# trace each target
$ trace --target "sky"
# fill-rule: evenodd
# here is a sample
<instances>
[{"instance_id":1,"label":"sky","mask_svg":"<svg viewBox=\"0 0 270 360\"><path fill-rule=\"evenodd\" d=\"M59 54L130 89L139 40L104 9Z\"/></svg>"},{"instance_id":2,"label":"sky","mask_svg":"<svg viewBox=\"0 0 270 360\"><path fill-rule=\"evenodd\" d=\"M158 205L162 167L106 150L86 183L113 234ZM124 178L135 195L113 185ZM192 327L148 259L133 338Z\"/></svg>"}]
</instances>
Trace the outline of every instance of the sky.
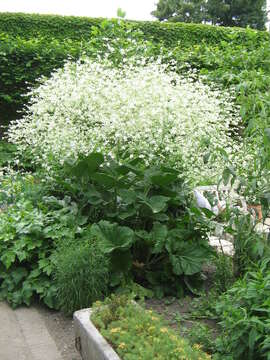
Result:
<instances>
[{"instance_id":1,"label":"sky","mask_svg":"<svg viewBox=\"0 0 270 360\"><path fill-rule=\"evenodd\" d=\"M49 14L72 15L77 16L100 17L105 17L109 18L116 17L118 8L120 8L126 12L126 19L143 20L154 20L154 18L150 15L151 11L155 10L158 0L59 0L0 0L0 12L15 12L38 13Z\"/></svg>"}]
</instances>

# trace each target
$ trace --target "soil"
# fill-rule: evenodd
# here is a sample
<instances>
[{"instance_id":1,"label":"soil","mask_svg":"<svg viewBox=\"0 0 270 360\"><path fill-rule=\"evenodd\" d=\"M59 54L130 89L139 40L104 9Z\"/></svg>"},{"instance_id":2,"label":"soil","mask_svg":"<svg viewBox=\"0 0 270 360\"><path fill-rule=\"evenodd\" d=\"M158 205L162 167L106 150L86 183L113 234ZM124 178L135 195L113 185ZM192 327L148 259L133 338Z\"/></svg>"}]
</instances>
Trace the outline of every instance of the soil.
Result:
<instances>
[{"instance_id":1,"label":"soil","mask_svg":"<svg viewBox=\"0 0 270 360\"><path fill-rule=\"evenodd\" d=\"M182 299L169 298L165 298L160 300L156 299L149 299L145 301L145 308L150 309L163 316L170 326L177 332L181 335L185 335L185 332L197 323L207 324L213 331L213 335L217 335L217 324L215 320L209 319L191 319L191 314L193 310L193 303L194 297L188 296Z\"/></svg>"},{"instance_id":2,"label":"soil","mask_svg":"<svg viewBox=\"0 0 270 360\"><path fill-rule=\"evenodd\" d=\"M61 353L63 360L81 360L81 356L77 351L75 347L74 334L73 321L71 317L68 317L62 313L58 311L51 310L45 307L41 306L36 306L43 319L50 334L54 340L60 353Z\"/></svg>"}]
</instances>

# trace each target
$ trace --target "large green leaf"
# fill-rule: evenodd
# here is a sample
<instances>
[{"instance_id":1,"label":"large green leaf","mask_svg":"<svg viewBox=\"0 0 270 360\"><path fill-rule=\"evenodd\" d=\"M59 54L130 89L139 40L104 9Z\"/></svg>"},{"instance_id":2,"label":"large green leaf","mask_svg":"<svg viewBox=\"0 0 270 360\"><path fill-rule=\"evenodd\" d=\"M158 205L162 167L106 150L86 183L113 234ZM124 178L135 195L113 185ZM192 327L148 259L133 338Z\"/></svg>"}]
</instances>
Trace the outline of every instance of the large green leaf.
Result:
<instances>
[{"instance_id":1,"label":"large green leaf","mask_svg":"<svg viewBox=\"0 0 270 360\"><path fill-rule=\"evenodd\" d=\"M93 224L91 228L91 233L99 239L102 243L103 250L107 254L111 253L116 250L124 251L130 248L134 241L134 234L133 230L128 227L123 226L119 226L118 224L107 222L109 221L101 221L97 224Z\"/></svg>"},{"instance_id":2,"label":"large green leaf","mask_svg":"<svg viewBox=\"0 0 270 360\"><path fill-rule=\"evenodd\" d=\"M154 214L158 213L162 211L166 208L167 204L167 203L170 199L170 198L165 196L159 195L155 195L150 198L143 200L144 204L151 208L151 209Z\"/></svg>"},{"instance_id":3,"label":"large green leaf","mask_svg":"<svg viewBox=\"0 0 270 360\"><path fill-rule=\"evenodd\" d=\"M71 170L72 174L73 174L78 177L88 177L95 172L104 161L104 156L100 153L91 153L91 154L81 160L79 160L76 164Z\"/></svg>"},{"instance_id":4,"label":"large green leaf","mask_svg":"<svg viewBox=\"0 0 270 360\"><path fill-rule=\"evenodd\" d=\"M120 189L118 193L124 203L128 205L134 203L136 199L136 192L132 190L126 189Z\"/></svg>"},{"instance_id":5,"label":"large green leaf","mask_svg":"<svg viewBox=\"0 0 270 360\"><path fill-rule=\"evenodd\" d=\"M207 247L201 246L198 244L193 244L185 243L181 251L170 255L170 260L173 268L173 272L177 275L185 274L186 275L192 275L197 273L201 271L202 266L208 259L211 251Z\"/></svg>"},{"instance_id":6,"label":"large green leaf","mask_svg":"<svg viewBox=\"0 0 270 360\"><path fill-rule=\"evenodd\" d=\"M166 225L163 225L159 223L155 223L153 227L152 233L151 233L153 241L153 248L152 253L155 254L160 253L164 248L165 243L167 238L168 230Z\"/></svg>"},{"instance_id":7,"label":"large green leaf","mask_svg":"<svg viewBox=\"0 0 270 360\"><path fill-rule=\"evenodd\" d=\"M153 184L160 186L166 186L176 181L177 179L177 174L167 173L157 172L151 176L150 177L151 180Z\"/></svg>"},{"instance_id":8,"label":"large green leaf","mask_svg":"<svg viewBox=\"0 0 270 360\"><path fill-rule=\"evenodd\" d=\"M95 180L95 181L98 185L102 185L106 188L109 189L113 188L116 184L116 180L113 176L105 174L106 173L99 172L95 172L97 173L92 174L91 179Z\"/></svg>"}]
</instances>

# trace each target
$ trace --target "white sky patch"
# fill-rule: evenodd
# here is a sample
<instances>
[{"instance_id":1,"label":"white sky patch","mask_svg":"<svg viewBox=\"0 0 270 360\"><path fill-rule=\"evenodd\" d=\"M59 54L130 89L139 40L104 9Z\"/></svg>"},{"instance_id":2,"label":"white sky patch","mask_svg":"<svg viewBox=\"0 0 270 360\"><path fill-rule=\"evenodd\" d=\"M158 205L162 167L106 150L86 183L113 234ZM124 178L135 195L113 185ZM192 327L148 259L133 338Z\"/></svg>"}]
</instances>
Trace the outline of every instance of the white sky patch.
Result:
<instances>
[{"instance_id":1,"label":"white sky patch","mask_svg":"<svg viewBox=\"0 0 270 360\"><path fill-rule=\"evenodd\" d=\"M126 12L126 19L143 20L154 20L150 13L156 9L156 4L159 0L64 0L60 1L54 0L0 0L0 12L21 12L30 13L53 14L81 16L96 17L115 18L117 14L117 9L120 8Z\"/></svg>"}]
</instances>

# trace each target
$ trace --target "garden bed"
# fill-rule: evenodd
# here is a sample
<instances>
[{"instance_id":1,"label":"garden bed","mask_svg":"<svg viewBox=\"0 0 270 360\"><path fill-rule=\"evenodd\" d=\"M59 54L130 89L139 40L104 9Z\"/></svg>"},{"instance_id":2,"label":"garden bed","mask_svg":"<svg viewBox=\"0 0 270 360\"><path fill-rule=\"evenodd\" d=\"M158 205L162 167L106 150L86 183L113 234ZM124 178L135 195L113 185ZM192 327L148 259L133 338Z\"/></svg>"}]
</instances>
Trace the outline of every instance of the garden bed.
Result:
<instances>
[{"instance_id":1,"label":"garden bed","mask_svg":"<svg viewBox=\"0 0 270 360\"><path fill-rule=\"evenodd\" d=\"M182 336L178 336L158 315L151 310L146 310L129 300L124 296L113 296L104 302L105 306L99 302L94 305L93 309L86 309L75 312L74 316L75 322L76 346L80 352L83 360L102 360L106 359L110 360L143 359L187 359L194 360L212 358L206 353L202 352L198 344L191 346Z\"/></svg>"}]
</instances>

